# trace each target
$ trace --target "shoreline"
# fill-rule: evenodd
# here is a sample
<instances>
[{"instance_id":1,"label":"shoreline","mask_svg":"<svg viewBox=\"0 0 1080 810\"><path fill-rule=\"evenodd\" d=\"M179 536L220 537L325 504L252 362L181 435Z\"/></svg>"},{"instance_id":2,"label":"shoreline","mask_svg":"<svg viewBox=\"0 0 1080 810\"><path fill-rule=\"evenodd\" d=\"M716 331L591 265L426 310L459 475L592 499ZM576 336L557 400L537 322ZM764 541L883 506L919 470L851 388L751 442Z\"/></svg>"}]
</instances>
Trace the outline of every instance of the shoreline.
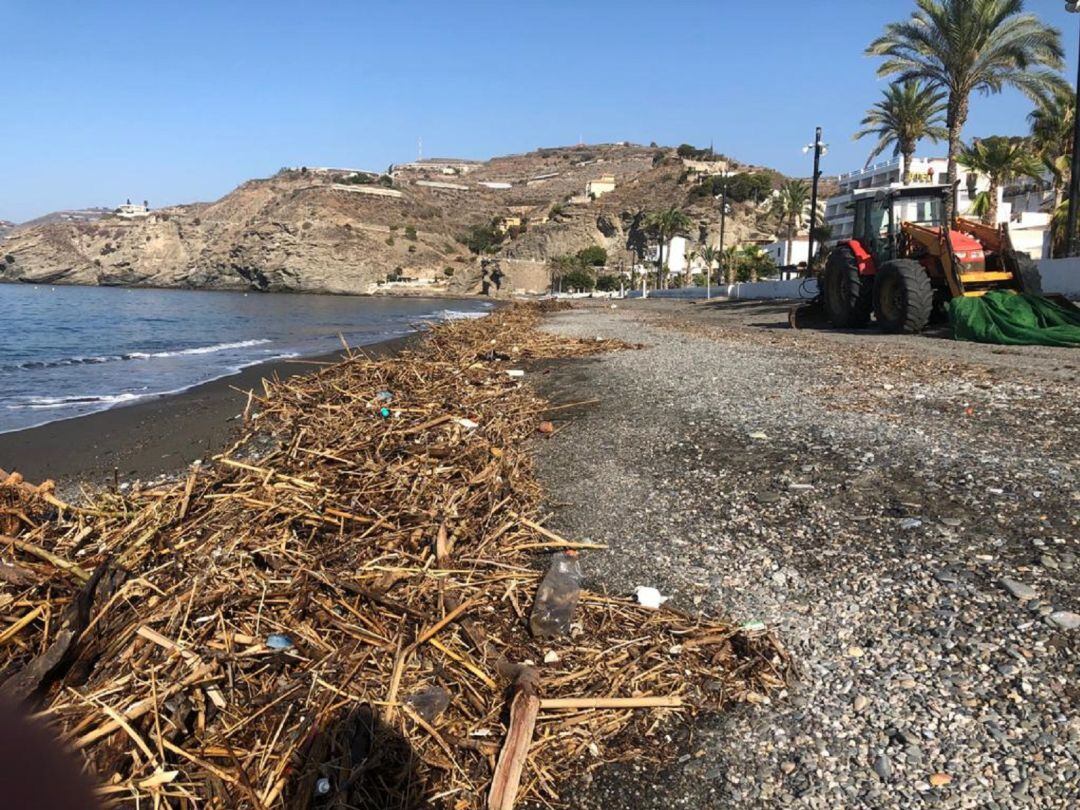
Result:
<instances>
[{"instance_id":1,"label":"shoreline","mask_svg":"<svg viewBox=\"0 0 1080 810\"><path fill-rule=\"evenodd\" d=\"M501 299L481 294L419 287L414 289L397 287L392 290L378 290L367 292L354 292L334 290L296 289L262 289L250 286L226 287L164 286L148 284L92 284L53 279L39 281L22 279L0 278L0 285L31 287L70 287L79 288L224 293L234 294L324 296L367 298L429 298L434 300L457 299L474 299L497 301Z\"/></svg>"},{"instance_id":2,"label":"shoreline","mask_svg":"<svg viewBox=\"0 0 1080 810\"><path fill-rule=\"evenodd\" d=\"M0 433L0 469L21 474L27 480L38 483L51 478L64 491L83 485L97 486L176 473L207 454L219 451L236 431L247 399L241 391L259 387L263 378L304 375L318 371L318 364L332 364L343 360L344 350L316 356L265 361L179 392L11 432ZM376 358L393 356L422 339L423 331L353 348Z\"/></svg>"}]
</instances>

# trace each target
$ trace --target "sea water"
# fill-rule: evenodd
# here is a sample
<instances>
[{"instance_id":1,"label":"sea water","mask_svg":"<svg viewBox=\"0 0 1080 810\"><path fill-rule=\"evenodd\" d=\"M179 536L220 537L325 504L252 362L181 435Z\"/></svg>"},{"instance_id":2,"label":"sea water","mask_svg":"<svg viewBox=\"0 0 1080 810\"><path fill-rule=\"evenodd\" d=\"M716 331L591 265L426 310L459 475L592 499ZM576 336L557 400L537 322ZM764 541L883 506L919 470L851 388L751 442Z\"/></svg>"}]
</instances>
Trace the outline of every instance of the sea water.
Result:
<instances>
[{"instance_id":1,"label":"sea water","mask_svg":"<svg viewBox=\"0 0 1080 810\"><path fill-rule=\"evenodd\" d=\"M342 341L356 347L402 336L435 322L456 317L476 317L489 311L492 303L480 300L335 296L0 284L0 432L12 431L177 392L265 361L323 354L342 348Z\"/></svg>"}]
</instances>

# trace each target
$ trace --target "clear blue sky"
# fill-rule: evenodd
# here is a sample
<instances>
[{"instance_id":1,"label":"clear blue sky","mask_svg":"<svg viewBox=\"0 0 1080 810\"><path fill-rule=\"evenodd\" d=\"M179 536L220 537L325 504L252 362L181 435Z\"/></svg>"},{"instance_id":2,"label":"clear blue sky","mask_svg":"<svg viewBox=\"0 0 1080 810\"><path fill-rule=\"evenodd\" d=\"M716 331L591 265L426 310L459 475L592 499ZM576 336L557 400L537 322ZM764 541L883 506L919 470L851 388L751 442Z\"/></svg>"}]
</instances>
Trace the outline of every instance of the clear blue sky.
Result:
<instances>
[{"instance_id":1,"label":"clear blue sky","mask_svg":"<svg viewBox=\"0 0 1080 810\"><path fill-rule=\"evenodd\" d=\"M284 165L328 165L373 168L414 158L421 135L426 156L482 157L578 142L618 141L709 144L736 158L804 176L811 170L800 150L820 123L832 148L822 168L832 174L862 165L868 146L850 140L859 120L883 87L863 49L887 22L908 15L912 0L743 1L529 0L522 2L330 2L326 0L186 3L0 0L0 28L3 32L3 116L0 128L0 218L21 221L55 209L149 199L153 206L217 198L246 178L269 175ZM975 99L967 135L1024 132L1029 104L1015 93ZM1063 30L1073 78L1080 16L1066 14L1062 0L1029 0L1028 8Z\"/></svg>"}]
</instances>

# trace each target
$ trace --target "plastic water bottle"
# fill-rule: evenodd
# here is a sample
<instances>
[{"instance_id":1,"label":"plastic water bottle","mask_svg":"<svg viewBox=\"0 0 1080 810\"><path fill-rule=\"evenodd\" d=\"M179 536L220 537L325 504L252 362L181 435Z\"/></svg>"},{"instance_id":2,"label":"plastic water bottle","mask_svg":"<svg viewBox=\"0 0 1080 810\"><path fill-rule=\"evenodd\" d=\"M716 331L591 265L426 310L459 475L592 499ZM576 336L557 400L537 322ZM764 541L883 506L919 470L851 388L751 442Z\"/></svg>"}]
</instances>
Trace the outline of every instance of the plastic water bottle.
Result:
<instances>
[{"instance_id":1,"label":"plastic water bottle","mask_svg":"<svg viewBox=\"0 0 1080 810\"><path fill-rule=\"evenodd\" d=\"M550 638L568 634L574 611L580 596L580 585L583 578L577 553L571 550L554 554L549 568L538 589L530 618L530 629L535 638Z\"/></svg>"}]
</instances>

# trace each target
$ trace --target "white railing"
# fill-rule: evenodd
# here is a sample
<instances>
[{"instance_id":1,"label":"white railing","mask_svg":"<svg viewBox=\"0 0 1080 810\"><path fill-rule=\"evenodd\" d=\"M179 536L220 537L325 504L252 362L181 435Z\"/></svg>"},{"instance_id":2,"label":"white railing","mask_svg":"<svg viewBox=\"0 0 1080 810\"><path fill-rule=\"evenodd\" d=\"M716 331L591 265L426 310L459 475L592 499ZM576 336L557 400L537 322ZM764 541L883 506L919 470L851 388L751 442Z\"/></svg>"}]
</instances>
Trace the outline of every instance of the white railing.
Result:
<instances>
[{"instance_id":1,"label":"white railing","mask_svg":"<svg viewBox=\"0 0 1080 810\"><path fill-rule=\"evenodd\" d=\"M898 167L901 161L901 157L895 157L889 160L880 162L860 169L838 175L838 181L843 181L850 178L861 177L878 173L884 170Z\"/></svg>"}]
</instances>

